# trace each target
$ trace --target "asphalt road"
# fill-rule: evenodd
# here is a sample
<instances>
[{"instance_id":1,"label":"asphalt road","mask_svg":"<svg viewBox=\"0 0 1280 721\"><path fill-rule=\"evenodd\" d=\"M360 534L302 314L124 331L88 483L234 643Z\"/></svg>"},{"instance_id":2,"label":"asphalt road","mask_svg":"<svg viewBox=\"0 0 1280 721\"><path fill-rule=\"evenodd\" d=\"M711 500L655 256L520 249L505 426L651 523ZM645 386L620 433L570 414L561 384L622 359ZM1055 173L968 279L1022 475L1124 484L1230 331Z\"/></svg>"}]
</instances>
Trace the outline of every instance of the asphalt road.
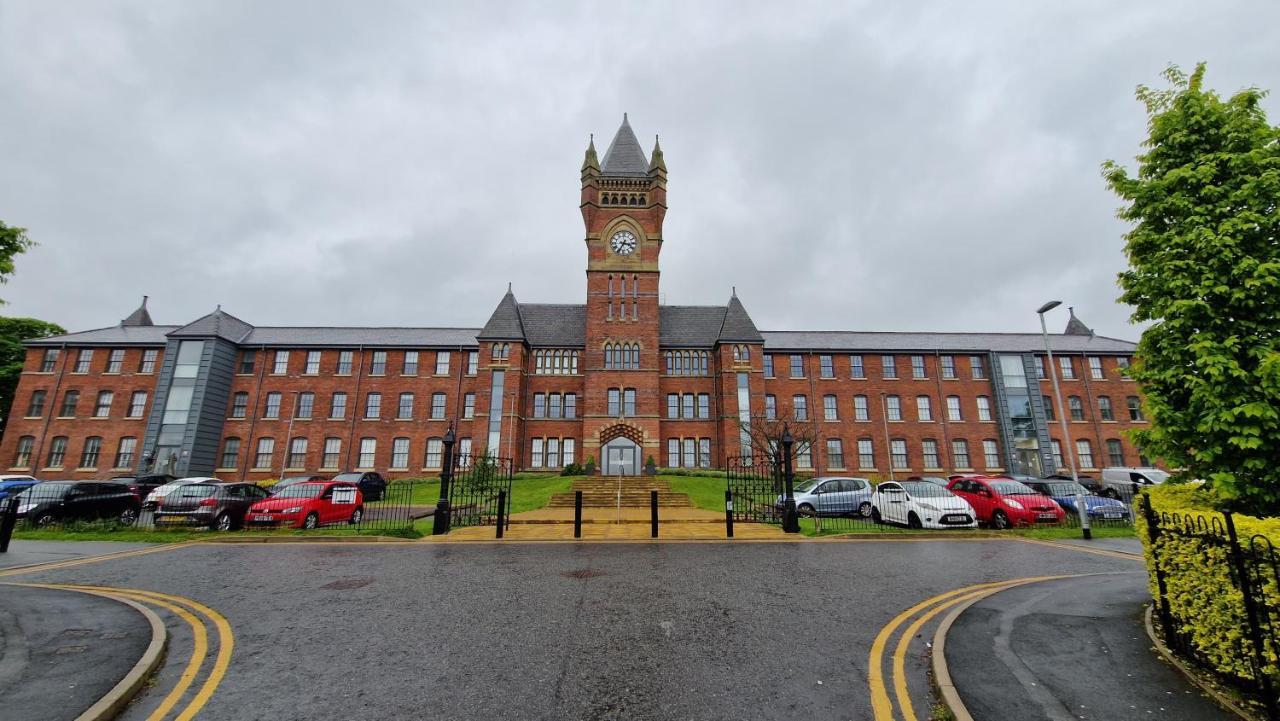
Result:
<instances>
[{"instance_id":1,"label":"asphalt road","mask_svg":"<svg viewBox=\"0 0 1280 721\"><path fill-rule=\"evenodd\" d=\"M868 650L879 629L902 609L922 599L962 585L1037 575L1133 570L1137 562L1026 543L978 540L927 542L471 545L451 544L297 544L201 545L23 576L19 580L83 583L154 590L193 598L224 614L235 628L235 649L227 675L199 718L490 719L871 719L867 676ZM909 658L918 708L929 708L923 653Z\"/></svg>"},{"instance_id":2,"label":"asphalt road","mask_svg":"<svg viewBox=\"0 0 1280 721\"><path fill-rule=\"evenodd\" d=\"M156 544L108 542L35 541L16 539L11 541L8 552L0 554L0 569L83 558L91 556L150 547Z\"/></svg>"}]
</instances>

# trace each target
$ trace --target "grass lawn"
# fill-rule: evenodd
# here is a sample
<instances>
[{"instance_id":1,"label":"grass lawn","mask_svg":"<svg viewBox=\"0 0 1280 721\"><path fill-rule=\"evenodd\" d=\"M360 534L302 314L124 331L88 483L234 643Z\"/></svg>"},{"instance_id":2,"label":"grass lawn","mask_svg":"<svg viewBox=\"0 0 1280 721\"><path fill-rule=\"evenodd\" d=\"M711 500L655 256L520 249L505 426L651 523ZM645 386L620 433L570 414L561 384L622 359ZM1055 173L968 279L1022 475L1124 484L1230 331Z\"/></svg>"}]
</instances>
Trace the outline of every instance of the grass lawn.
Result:
<instances>
[{"instance_id":1,"label":"grass lawn","mask_svg":"<svg viewBox=\"0 0 1280 721\"><path fill-rule=\"evenodd\" d=\"M1080 527L1054 526L1019 529L1013 529L1010 533L1030 538L1051 540L1056 539L1073 539L1082 538ZM1094 538L1135 538L1134 527L1127 525L1117 525L1115 526L1093 527L1091 533Z\"/></svg>"},{"instance_id":2,"label":"grass lawn","mask_svg":"<svg viewBox=\"0 0 1280 721\"><path fill-rule=\"evenodd\" d=\"M726 477L722 476L717 478L709 477L685 476L665 476L659 475L659 478L668 481L673 492L688 494L691 502L695 507L708 510L723 512L725 508Z\"/></svg>"}]
</instances>

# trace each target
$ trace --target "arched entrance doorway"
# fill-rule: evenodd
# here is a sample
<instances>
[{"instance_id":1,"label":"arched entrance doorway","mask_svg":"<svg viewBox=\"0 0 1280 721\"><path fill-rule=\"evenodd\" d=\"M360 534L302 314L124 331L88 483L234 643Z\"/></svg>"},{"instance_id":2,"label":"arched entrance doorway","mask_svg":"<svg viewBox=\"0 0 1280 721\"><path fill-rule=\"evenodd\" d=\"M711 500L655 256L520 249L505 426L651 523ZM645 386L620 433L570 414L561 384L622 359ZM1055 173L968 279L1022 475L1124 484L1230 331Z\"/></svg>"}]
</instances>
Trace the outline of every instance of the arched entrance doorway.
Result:
<instances>
[{"instance_id":1,"label":"arched entrance doorway","mask_svg":"<svg viewBox=\"0 0 1280 721\"><path fill-rule=\"evenodd\" d=\"M639 429L624 423L605 429L601 432L601 474L609 475L637 476L641 474L642 450L639 440L644 436Z\"/></svg>"}]
</instances>

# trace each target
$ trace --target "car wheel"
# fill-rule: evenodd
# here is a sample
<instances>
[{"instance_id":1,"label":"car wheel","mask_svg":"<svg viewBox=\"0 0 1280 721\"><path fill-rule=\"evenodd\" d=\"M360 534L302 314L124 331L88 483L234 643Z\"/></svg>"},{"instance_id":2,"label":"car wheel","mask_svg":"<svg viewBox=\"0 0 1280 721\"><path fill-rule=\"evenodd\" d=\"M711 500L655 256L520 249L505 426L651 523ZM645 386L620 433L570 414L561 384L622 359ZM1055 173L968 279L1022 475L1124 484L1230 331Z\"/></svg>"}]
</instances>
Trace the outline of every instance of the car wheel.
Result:
<instances>
[{"instance_id":1,"label":"car wheel","mask_svg":"<svg viewBox=\"0 0 1280 721\"><path fill-rule=\"evenodd\" d=\"M994 512L992 519L992 524L994 528L1002 530L1010 528L1010 521L1006 513L1000 509Z\"/></svg>"},{"instance_id":2,"label":"car wheel","mask_svg":"<svg viewBox=\"0 0 1280 721\"><path fill-rule=\"evenodd\" d=\"M130 507L122 510L118 517L118 521L121 525L130 526L136 523L139 514L138 509Z\"/></svg>"},{"instance_id":3,"label":"car wheel","mask_svg":"<svg viewBox=\"0 0 1280 721\"><path fill-rule=\"evenodd\" d=\"M215 530L224 532L233 530L234 525L233 520L229 514L224 512L217 517L214 522L213 527Z\"/></svg>"},{"instance_id":4,"label":"car wheel","mask_svg":"<svg viewBox=\"0 0 1280 721\"><path fill-rule=\"evenodd\" d=\"M873 507L870 502L862 502L858 508L858 515L864 518L872 517Z\"/></svg>"},{"instance_id":5,"label":"car wheel","mask_svg":"<svg viewBox=\"0 0 1280 721\"><path fill-rule=\"evenodd\" d=\"M800 515L816 515L815 508L809 504L805 503L798 506L797 511Z\"/></svg>"},{"instance_id":6,"label":"car wheel","mask_svg":"<svg viewBox=\"0 0 1280 721\"><path fill-rule=\"evenodd\" d=\"M362 508L356 508L353 512L349 521L349 525L355 525L359 524L363 516L363 512Z\"/></svg>"},{"instance_id":7,"label":"car wheel","mask_svg":"<svg viewBox=\"0 0 1280 721\"><path fill-rule=\"evenodd\" d=\"M912 529L922 529L923 525L920 519L914 511L909 514L907 526Z\"/></svg>"},{"instance_id":8,"label":"car wheel","mask_svg":"<svg viewBox=\"0 0 1280 721\"><path fill-rule=\"evenodd\" d=\"M43 527L47 527L52 525L57 522L57 518L54 514L48 513L44 513L37 517L34 522L36 526Z\"/></svg>"},{"instance_id":9,"label":"car wheel","mask_svg":"<svg viewBox=\"0 0 1280 721\"><path fill-rule=\"evenodd\" d=\"M312 512L305 517L302 527L306 529L315 529L319 526L318 513Z\"/></svg>"},{"instance_id":10,"label":"car wheel","mask_svg":"<svg viewBox=\"0 0 1280 721\"><path fill-rule=\"evenodd\" d=\"M873 506L871 512L870 516L874 523L882 523L882 518L880 513L878 509Z\"/></svg>"}]
</instances>

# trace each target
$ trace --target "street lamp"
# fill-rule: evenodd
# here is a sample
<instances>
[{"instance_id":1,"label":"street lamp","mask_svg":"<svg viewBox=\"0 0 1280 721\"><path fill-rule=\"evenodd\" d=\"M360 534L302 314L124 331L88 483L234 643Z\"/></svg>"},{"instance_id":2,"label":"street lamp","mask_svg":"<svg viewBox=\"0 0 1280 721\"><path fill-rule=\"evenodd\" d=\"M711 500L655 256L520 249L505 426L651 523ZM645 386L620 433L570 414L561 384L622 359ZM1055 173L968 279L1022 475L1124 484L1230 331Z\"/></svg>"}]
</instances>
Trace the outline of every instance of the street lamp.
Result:
<instances>
[{"instance_id":1,"label":"street lamp","mask_svg":"<svg viewBox=\"0 0 1280 721\"><path fill-rule=\"evenodd\" d=\"M1076 509L1081 521L1082 536L1086 541L1092 538L1087 508L1082 487L1079 482L1075 453L1070 434L1066 416L1067 412L1063 404L1057 377L1057 368L1054 362L1045 320L1045 313L1061 305L1061 301L1054 300L1044 303L1036 312L1039 316L1055 400L1059 411L1059 417L1064 443L1067 447L1067 455L1074 484Z\"/></svg>"},{"instance_id":2,"label":"street lamp","mask_svg":"<svg viewBox=\"0 0 1280 721\"><path fill-rule=\"evenodd\" d=\"M454 446L456 439L452 421L443 439L443 453L440 478L440 492L433 520L433 535L441 535L449 532L451 524L451 507L449 497L454 465Z\"/></svg>"},{"instance_id":3,"label":"street lamp","mask_svg":"<svg viewBox=\"0 0 1280 721\"><path fill-rule=\"evenodd\" d=\"M787 533L798 533L799 529L793 485L792 450L794 441L788 426L784 424L784 429L781 440L785 489L783 516L783 530Z\"/></svg>"}]
</instances>

